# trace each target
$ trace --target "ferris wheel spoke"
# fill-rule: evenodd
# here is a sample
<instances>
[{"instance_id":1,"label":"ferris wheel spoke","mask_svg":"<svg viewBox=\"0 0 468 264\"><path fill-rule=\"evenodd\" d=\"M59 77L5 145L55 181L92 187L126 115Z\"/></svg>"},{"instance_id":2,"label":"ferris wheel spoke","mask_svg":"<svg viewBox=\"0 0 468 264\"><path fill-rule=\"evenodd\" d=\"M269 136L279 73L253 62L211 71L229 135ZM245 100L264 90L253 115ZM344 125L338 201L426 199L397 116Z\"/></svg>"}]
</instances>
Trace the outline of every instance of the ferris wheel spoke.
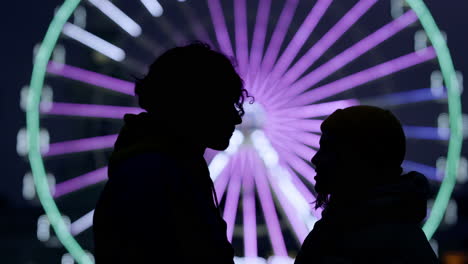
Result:
<instances>
[{"instance_id":1,"label":"ferris wheel spoke","mask_svg":"<svg viewBox=\"0 0 468 264\"><path fill-rule=\"evenodd\" d=\"M224 194L227 186L232 174L231 172L232 162L225 167L219 176L214 183L214 185L216 193L218 200L218 202L221 201ZM232 159L231 162L233 161Z\"/></svg>"},{"instance_id":2,"label":"ferris wheel spoke","mask_svg":"<svg viewBox=\"0 0 468 264\"><path fill-rule=\"evenodd\" d=\"M134 83L112 77L94 72L73 66L68 65L59 63L58 62L50 61L47 67L47 72L54 75L60 76L65 78L82 82L95 86L111 90L120 93L133 96L134 94Z\"/></svg>"},{"instance_id":3,"label":"ferris wheel spoke","mask_svg":"<svg viewBox=\"0 0 468 264\"><path fill-rule=\"evenodd\" d=\"M188 40L186 36L181 32L177 29L177 27L172 24L165 16L162 16L155 19L154 24L160 28L161 30L166 36L169 39L176 45L180 45L184 43Z\"/></svg>"},{"instance_id":4,"label":"ferris wheel spoke","mask_svg":"<svg viewBox=\"0 0 468 264\"><path fill-rule=\"evenodd\" d=\"M406 161L403 161L402 166L405 171L417 171L423 174L429 179L440 182L442 180L438 177L437 172L437 168L424 164L408 160L404 160Z\"/></svg>"},{"instance_id":5,"label":"ferris wheel spoke","mask_svg":"<svg viewBox=\"0 0 468 264\"><path fill-rule=\"evenodd\" d=\"M196 12L190 5L182 3L181 8L182 12L184 13L184 17L188 19L188 23L191 28L192 31L196 38L201 40L207 43L211 46L214 47L214 43L211 39L205 27L202 23L200 23L201 19L199 17Z\"/></svg>"},{"instance_id":6,"label":"ferris wheel spoke","mask_svg":"<svg viewBox=\"0 0 468 264\"><path fill-rule=\"evenodd\" d=\"M270 78L273 82L277 80L282 76L296 56L318 24L322 17L325 13L332 2L332 0L318 0L313 7L300 27L299 27L294 36L278 60L270 74ZM360 1L361 3L366 1Z\"/></svg>"},{"instance_id":7,"label":"ferris wheel spoke","mask_svg":"<svg viewBox=\"0 0 468 264\"><path fill-rule=\"evenodd\" d=\"M281 228L270 189L267 178L266 174L267 172L260 159L257 154L255 157L258 161L257 160L256 164L260 164L255 167L254 174L254 179L260 202L268 232L273 251L275 256L287 256L287 250L285 244L284 238L281 231Z\"/></svg>"},{"instance_id":8,"label":"ferris wheel spoke","mask_svg":"<svg viewBox=\"0 0 468 264\"><path fill-rule=\"evenodd\" d=\"M269 91L274 92L281 88L286 87L293 83L300 76L325 53L325 51L331 47L336 41L342 37L344 33L362 17L378 0L366 0L357 2L328 32L314 45L286 72L289 66L289 64L283 67L281 72L276 77L279 82Z\"/></svg>"},{"instance_id":9,"label":"ferris wheel spoke","mask_svg":"<svg viewBox=\"0 0 468 264\"><path fill-rule=\"evenodd\" d=\"M287 163L290 167L299 173L312 184L315 184L315 179L313 178L316 174L315 170L302 158L297 156L295 153L288 150L287 146L284 146L279 143L275 141L275 142L272 141L271 145L279 151L276 152L281 153L281 159ZM308 158L309 161L311 159L313 155L309 157Z\"/></svg>"},{"instance_id":10,"label":"ferris wheel spoke","mask_svg":"<svg viewBox=\"0 0 468 264\"><path fill-rule=\"evenodd\" d=\"M247 13L246 0L238 0L234 1L234 8L235 32L236 57L239 68L240 75L245 78L247 69L249 57L248 50L248 41L247 18Z\"/></svg>"},{"instance_id":11,"label":"ferris wheel spoke","mask_svg":"<svg viewBox=\"0 0 468 264\"><path fill-rule=\"evenodd\" d=\"M51 143L47 152L42 155L48 157L67 154L74 153L90 151L112 148L118 136L117 134L113 134L115 135L110 135L94 137L59 142Z\"/></svg>"},{"instance_id":12,"label":"ferris wheel spoke","mask_svg":"<svg viewBox=\"0 0 468 264\"><path fill-rule=\"evenodd\" d=\"M259 74L256 75L256 78L262 79L263 85L258 86L258 94L262 93L266 86L263 78L265 78L271 70L276 60L280 50L282 44L287 33L293 18L298 5L299 1L285 1L285 3L277 23L274 30L261 64Z\"/></svg>"},{"instance_id":13,"label":"ferris wheel spoke","mask_svg":"<svg viewBox=\"0 0 468 264\"><path fill-rule=\"evenodd\" d=\"M141 27L132 19L116 6L112 2L108 0L89 0L87 1L99 10L116 24L122 29L130 35L136 37L140 35L142 31Z\"/></svg>"},{"instance_id":14,"label":"ferris wheel spoke","mask_svg":"<svg viewBox=\"0 0 468 264\"><path fill-rule=\"evenodd\" d=\"M107 105L84 104L68 103L56 102L52 102L50 108L48 107L47 109L41 108L41 113L43 114L65 116L79 116L84 117L103 118L118 119L122 119L125 114L129 113L133 114L137 114L143 112L142 108L134 107L113 106Z\"/></svg>"},{"instance_id":15,"label":"ferris wheel spoke","mask_svg":"<svg viewBox=\"0 0 468 264\"><path fill-rule=\"evenodd\" d=\"M388 61L359 72L322 86L311 90L304 93L291 100L291 101L286 104L291 107L310 104L351 89L397 72L425 62L434 59L436 55L434 48L430 47L404 55L395 59Z\"/></svg>"},{"instance_id":16,"label":"ferris wheel spoke","mask_svg":"<svg viewBox=\"0 0 468 264\"><path fill-rule=\"evenodd\" d=\"M265 131L265 132L269 138L273 145L275 142L277 146L281 146L285 149L291 150L287 152L294 152L298 156L305 160L309 160L315 155L316 151L310 147L303 144L294 138L284 133L279 132L271 130L269 131Z\"/></svg>"},{"instance_id":17,"label":"ferris wheel spoke","mask_svg":"<svg viewBox=\"0 0 468 264\"><path fill-rule=\"evenodd\" d=\"M285 118L271 117L272 121L271 124L268 124L268 128L275 129L291 130L295 130L307 132L312 132L321 133L320 126L323 121L322 120L314 119L299 119Z\"/></svg>"},{"instance_id":18,"label":"ferris wheel spoke","mask_svg":"<svg viewBox=\"0 0 468 264\"><path fill-rule=\"evenodd\" d=\"M222 52L229 56L234 56L234 54L231 42L226 24L221 4L219 0L207 0L209 10L213 24L218 44Z\"/></svg>"},{"instance_id":19,"label":"ferris wheel spoke","mask_svg":"<svg viewBox=\"0 0 468 264\"><path fill-rule=\"evenodd\" d=\"M383 107L387 107L398 106L406 104L417 103L438 100L442 100L447 99L447 95L445 91L439 94L434 93L432 88L423 88L419 89L407 91L381 95L375 97L360 99L361 104L368 105L373 105ZM443 91L447 90L444 86L435 90Z\"/></svg>"},{"instance_id":20,"label":"ferris wheel spoke","mask_svg":"<svg viewBox=\"0 0 468 264\"><path fill-rule=\"evenodd\" d=\"M441 129L441 128L436 127L418 126L403 126L405 133L406 137L409 139L430 140L448 141L449 139L449 128L446 128L443 134L440 133Z\"/></svg>"},{"instance_id":21,"label":"ferris wheel spoke","mask_svg":"<svg viewBox=\"0 0 468 264\"><path fill-rule=\"evenodd\" d=\"M275 111L271 114L282 117L298 119L316 118L319 117L327 116L331 114L338 109L346 108L352 106L358 105L361 103L356 99L347 99L345 100L340 100L328 102L309 105L297 107L288 108L280 110Z\"/></svg>"},{"instance_id":22,"label":"ferris wheel spoke","mask_svg":"<svg viewBox=\"0 0 468 264\"><path fill-rule=\"evenodd\" d=\"M269 170L268 177L269 182L272 187L273 191L279 202L281 208L283 212L289 220L290 226L294 232L299 243L301 244L304 240L309 232L309 229L307 225L301 217L300 218L301 214L297 212L296 208L293 205L293 201L287 198L293 192L288 192L288 189L284 190L286 186L290 186L283 183L288 180L280 180L283 176L278 175L277 178L270 173L278 173L278 171ZM299 201L294 201L296 203Z\"/></svg>"},{"instance_id":23,"label":"ferris wheel spoke","mask_svg":"<svg viewBox=\"0 0 468 264\"><path fill-rule=\"evenodd\" d=\"M361 0L356 3L317 43L310 48L302 58L296 63L291 71L299 76L319 58L324 54L326 50L332 46L349 28L377 2L377 0ZM279 79L286 71L292 61L292 58L288 63L284 65L279 73L272 76L275 84L269 91L270 94L278 90L278 87L283 86L278 83L283 81Z\"/></svg>"},{"instance_id":24,"label":"ferris wheel spoke","mask_svg":"<svg viewBox=\"0 0 468 264\"><path fill-rule=\"evenodd\" d=\"M140 0L140 1L149 13L154 17L158 17L162 15L164 11L163 7L162 6L159 2L158 0Z\"/></svg>"},{"instance_id":25,"label":"ferris wheel spoke","mask_svg":"<svg viewBox=\"0 0 468 264\"><path fill-rule=\"evenodd\" d=\"M81 189L98 183L107 180L107 175L108 167L106 166L76 177L66 181L56 184L55 189L53 196L54 198L58 198L62 196Z\"/></svg>"},{"instance_id":26,"label":"ferris wheel spoke","mask_svg":"<svg viewBox=\"0 0 468 264\"><path fill-rule=\"evenodd\" d=\"M243 230L244 252L244 257L258 257L257 244L257 226L256 217L255 194L255 188L254 177L252 173L252 169L257 165L253 163L253 159L251 151L246 152L247 158L246 169L244 170L242 182L242 191L243 195L242 199L243 207L242 205L243 213Z\"/></svg>"},{"instance_id":27,"label":"ferris wheel spoke","mask_svg":"<svg viewBox=\"0 0 468 264\"><path fill-rule=\"evenodd\" d=\"M115 61L120 62L124 60L126 56L125 51L118 47L110 43L87 31L71 23L67 22L64 26L62 32L65 36L69 37L94 50L111 59Z\"/></svg>"},{"instance_id":28,"label":"ferris wheel spoke","mask_svg":"<svg viewBox=\"0 0 468 264\"><path fill-rule=\"evenodd\" d=\"M305 91L338 70L356 59L378 45L392 37L418 20L414 11L410 10L398 18L385 25L365 38L361 40L332 59L298 80L299 77L312 65L312 61L302 60L298 61L283 77L280 84L278 85L279 91L277 97L275 94L277 100L282 95L295 96ZM287 89L284 87L290 87Z\"/></svg>"},{"instance_id":29,"label":"ferris wheel spoke","mask_svg":"<svg viewBox=\"0 0 468 264\"><path fill-rule=\"evenodd\" d=\"M260 0L258 5L255 24L253 34L252 44L250 52L249 69L249 79L257 79L253 78L258 74L262 59L264 49L267 30L268 20L271 8L271 0ZM254 92L257 90L258 85L253 85L251 90ZM259 80L253 80L254 83Z\"/></svg>"},{"instance_id":30,"label":"ferris wheel spoke","mask_svg":"<svg viewBox=\"0 0 468 264\"><path fill-rule=\"evenodd\" d=\"M93 223L94 210L92 210L70 224L70 232L73 236L77 236L78 235L84 231L92 227Z\"/></svg>"}]
</instances>

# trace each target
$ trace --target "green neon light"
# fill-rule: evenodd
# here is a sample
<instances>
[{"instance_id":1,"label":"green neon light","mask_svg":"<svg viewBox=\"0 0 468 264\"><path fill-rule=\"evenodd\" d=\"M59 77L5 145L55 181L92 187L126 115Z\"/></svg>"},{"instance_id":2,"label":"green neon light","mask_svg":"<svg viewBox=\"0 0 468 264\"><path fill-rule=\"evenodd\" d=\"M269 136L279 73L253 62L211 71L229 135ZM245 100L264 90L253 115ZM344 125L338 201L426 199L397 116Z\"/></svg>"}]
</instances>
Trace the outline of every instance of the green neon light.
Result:
<instances>
[{"instance_id":1,"label":"green neon light","mask_svg":"<svg viewBox=\"0 0 468 264\"><path fill-rule=\"evenodd\" d=\"M39 136L40 125L39 122L39 107L41 94L45 76L45 69L64 25L80 2L80 0L66 0L59 9L53 19L47 31L43 41L35 58L33 70L30 85L30 93L26 115L29 152L28 154L32 172L33 174L38 196L43 207L55 232L63 245L77 262L81 264L89 264L93 263L91 260L70 233L62 218L60 213L51 195L42 158L40 151Z\"/></svg>"},{"instance_id":2,"label":"green neon light","mask_svg":"<svg viewBox=\"0 0 468 264\"><path fill-rule=\"evenodd\" d=\"M455 71L449 50L443 37L427 7L422 0L407 0L407 2L416 13L432 44L436 51L439 63L448 92L449 121L450 127L450 135L447 158L447 164L445 172L445 176L435 200L431 214L424 226L423 229L428 239L432 237L440 223L443 217L452 192L456 182L456 177L458 173L458 166L463 138L462 135L462 119L461 102L459 89Z\"/></svg>"},{"instance_id":3,"label":"green neon light","mask_svg":"<svg viewBox=\"0 0 468 264\"><path fill-rule=\"evenodd\" d=\"M28 137L29 159L39 199L59 239L75 260L81 264L92 264L91 260L70 233L64 222L58 209L50 193L39 145L39 103L45 76L46 67L64 25L79 4L81 0L65 0L53 19L35 59L30 85L30 94L26 116ZM446 175L436 198L431 215L423 227L426 236L430 239L441 222L455 184L462 142L462 128L461 103L458 84L449 50L432 16L422 0L407 0L408 4L416 13L421 23L436 51L441 69L448 91L448 98L451 133L449 143L447 159Z\"/></svg>"}]
</instances>

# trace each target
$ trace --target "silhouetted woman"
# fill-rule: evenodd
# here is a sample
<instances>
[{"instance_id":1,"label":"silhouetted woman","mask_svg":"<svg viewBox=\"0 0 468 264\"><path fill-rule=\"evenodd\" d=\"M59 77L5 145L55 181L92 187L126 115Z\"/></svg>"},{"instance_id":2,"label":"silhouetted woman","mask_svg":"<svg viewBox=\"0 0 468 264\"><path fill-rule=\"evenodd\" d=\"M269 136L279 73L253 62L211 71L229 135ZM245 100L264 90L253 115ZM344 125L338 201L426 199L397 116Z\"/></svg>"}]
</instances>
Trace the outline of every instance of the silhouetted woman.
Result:
<instances>
[{"instance_id":1,"label":"silhouetted woman","mask_svg":"<svg viewBox=\"0 0 468 264\"><path fill-rule=\"evenodd\" d=\"M312 159L317 174L315 187L317 194L316 208L323 207L322 219L318 221L304 242L295 262L297 264L316 263L320 264L325 263L377 263L399 264L408 263L439 263L421 228L421 223L425 217L428 194L428 182L422 174L412 172L403 175L401 166L405 155L405 136L399 120L389 111L369 106L356 106L333 112L321 125L322 135L320 141L320 149Z\"/></svg>"},{"instance_id":2,"label":"silhouetted woman","mask_svg":"<svg viewBox=\"0 0 468 264\"><path fill-rule=\"evenodd\" d=\"M247 93L240 78L229 59L201 42L186 46L174 48L161 55L150 67L147 75L136 83L135 90L140 106L147 111L138 115L127 114L109 162L109 178L96 208L94 217L95 255L98 264L103 263L233 263L233 249L226 236L226 224L220 215L212 181L203 155L206 148L221 150L226 149L236 125L240 124L243 113L242 105Z\"/></svg>"}]
</instances>

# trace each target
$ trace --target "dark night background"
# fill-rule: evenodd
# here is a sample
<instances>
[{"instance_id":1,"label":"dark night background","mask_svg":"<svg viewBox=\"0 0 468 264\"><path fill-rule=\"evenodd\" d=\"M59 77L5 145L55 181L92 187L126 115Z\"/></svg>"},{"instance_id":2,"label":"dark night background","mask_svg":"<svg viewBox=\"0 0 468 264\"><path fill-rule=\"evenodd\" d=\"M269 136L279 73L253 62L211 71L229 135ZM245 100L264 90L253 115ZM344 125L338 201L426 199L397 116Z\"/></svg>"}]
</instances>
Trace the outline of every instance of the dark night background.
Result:
<instances>
[{"instance_id":1,"label":"dark night background","mask_svg":"<svg viewBox=\"0 0 468 264\"><path fill-rule=\"evenodd\" d=\"M1 18L2 22L1 53L3 58L1 75L2 79L2 86L0 90L1 141L0 156L0 263L59 263L60 255L45 254L45 246L36 239L36 231L37 217L43 213L39 205L24 200L21 193L23 176L28 169L28 162L16 154L16 138L18 130L25 125L25 115L19 106L19 96L21 87L29 83L32 67L32 47L42 39L52 18L55 7L63 2L59 0L48 0L46 1L4 1ZM468 1L452 1L428 0L426 1L440 28L448 34L448 43L456 69L466 75L468 71L468 30ZM454 231L447 230L445 234L438 234L443 241L449 241L439 246L452 250L468 252L468 232L466 203L468 194L460 185L457 191L459 199L459 210L465 213L458 215L461 222L463 214L465 223L458 223L462 226ZM462 98L464 104L468 103L468 96L465 90ZM464 147L462 155L467 156L468 152ZM460 230L464 230L464 235L460 235ZM463 113L467 112L463 107Z\"/></svg>"}]
</instances>

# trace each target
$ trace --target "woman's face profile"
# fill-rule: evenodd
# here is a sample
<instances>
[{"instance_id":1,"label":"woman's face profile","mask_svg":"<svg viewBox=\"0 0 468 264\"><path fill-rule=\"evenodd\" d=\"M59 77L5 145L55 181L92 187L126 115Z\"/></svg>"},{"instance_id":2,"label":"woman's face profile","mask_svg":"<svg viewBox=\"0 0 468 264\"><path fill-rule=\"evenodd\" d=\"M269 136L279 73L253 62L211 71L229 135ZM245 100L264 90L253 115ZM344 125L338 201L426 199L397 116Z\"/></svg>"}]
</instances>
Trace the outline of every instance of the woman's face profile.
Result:
<instances>
[{"instance_id":1,"label":"woman's face profile","mask_svg":"<svg viewBox=\"0 0 468 264\"><path fill-rule=\"evenodd\" d=\"M341 161L338 147L336 143L336 139L332 134L323 132L320 141L320 148L314 156L311 161L314 167L317 175L313 178L316 180L315 188L317 192L322 193L331 193L332 189L332 185L337 183L340 175L340 171L343 165Z\"/></svg>"}]
</instances>

